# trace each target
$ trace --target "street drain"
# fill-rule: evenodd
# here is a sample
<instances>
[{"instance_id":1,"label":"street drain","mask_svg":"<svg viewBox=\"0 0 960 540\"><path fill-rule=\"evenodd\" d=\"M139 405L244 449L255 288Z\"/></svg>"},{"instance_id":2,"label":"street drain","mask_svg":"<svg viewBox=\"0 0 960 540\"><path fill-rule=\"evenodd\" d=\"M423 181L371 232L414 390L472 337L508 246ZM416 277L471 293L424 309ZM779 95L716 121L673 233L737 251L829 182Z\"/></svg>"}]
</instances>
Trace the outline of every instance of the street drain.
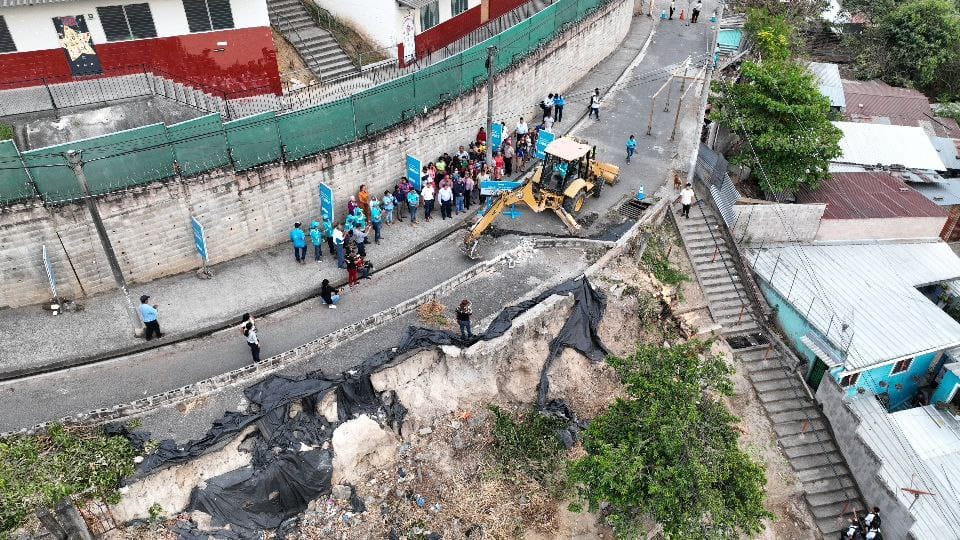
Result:
<instances>
[{"instance_id":1,"label":"street drain","mask_svg":"<svg viewBox=\"0 0 960 540\"><path fill-rule=\"evenodd\" d=\"M631 199L626 201L618 208L618 212L629 219L638 220L650 205L651 204L644 201L639 201L635 199Z\"/></svg>"},{"instance_id":2,"label":"street drain","mask_svg":"<svg viewBox=\"0 0 960 540\"><path fill-rule=\"evenodd\" d=\"M747 348L753 346L753 345L747 336L736 336L727 338L727 341L730 347L735 350Z\"/></svg>"}]
</instances>

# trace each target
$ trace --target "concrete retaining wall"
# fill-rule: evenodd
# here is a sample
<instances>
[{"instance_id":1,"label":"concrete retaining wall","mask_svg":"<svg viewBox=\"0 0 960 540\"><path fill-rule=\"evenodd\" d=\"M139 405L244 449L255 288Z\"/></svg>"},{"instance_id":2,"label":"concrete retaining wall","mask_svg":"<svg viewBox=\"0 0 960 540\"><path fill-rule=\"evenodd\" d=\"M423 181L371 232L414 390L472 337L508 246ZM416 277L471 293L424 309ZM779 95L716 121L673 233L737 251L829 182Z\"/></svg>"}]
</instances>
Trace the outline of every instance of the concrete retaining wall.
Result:
<instances>
[{"instance_id":1,"label":"concrete retaining wall","mask_svg":"<svg viewBox=\"0 0 960 540\"><path fill-rule=\"evenodd\" d=\"M366 183L375 194L393 186L405 170L404 155L410 153L428 161L472 139L486 114L485 90L481 88L425 115L373 138L293 163L273 164L242 172L221 170L186 180L161 181L100 197L97 202L125 275L130 282L144 282L194 269L199 265L189 224L192 215L205 226L211 265L285 242L294 221L309 222L319 216L318 185L322 180L334 188L338 215L342 215L348 196ZM50 295L41 258L41 246L46 243L63 297L76 297L82 294L70 266L71 261L88 295L114 288L110 271L84 206L73 204L47 208L34 204L0 208L0 308L21 306L46 301ZM570 71L568 66L593 67L615 49L629 30L634 2L622 0L607 5L495 80L495 111L532 110L534 98L549 90L564 90L575 80L556 75ZM511 126L517 112L501 118Z\"/></svg>"},{"instance_id":2,"label":"concrete retaining wall","mask_svg":"<svg viewBox=\"0 0 960 540\"><path fill-rule=\"evenodd\" d=\"M813 240L817 234L826 205L820 204L764 204L752 205L738 204L733 207L736 218L731 227L734 237L744 243L797 242L808 242Z\"/></svg>"}]
</instances>

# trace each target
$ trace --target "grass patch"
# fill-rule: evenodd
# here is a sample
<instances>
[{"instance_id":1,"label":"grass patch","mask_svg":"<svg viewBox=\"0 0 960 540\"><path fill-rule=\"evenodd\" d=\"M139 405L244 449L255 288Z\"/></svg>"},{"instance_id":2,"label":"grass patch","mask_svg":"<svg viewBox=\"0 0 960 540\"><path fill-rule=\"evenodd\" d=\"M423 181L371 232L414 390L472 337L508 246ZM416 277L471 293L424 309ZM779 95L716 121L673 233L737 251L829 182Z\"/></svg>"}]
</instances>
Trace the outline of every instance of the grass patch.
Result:
<instances>
[{"instance_id":1,"label":"grass patch","mask_svg":"<svg viewBox=\"0 0 960 540\"><path fill-rule=\"evenodd\" d=\"M535 481L555 497L561 496L567 488L565 449L556 432L566 427L566 422L558 417L541 414L533 409L515 416L491 404L488 409L493 413L491 431L493 438L491 457L496 468L502 473L509 476L522 476Z\"/></svg>"},{"instance_id":2,"label":"grass patch","mask_svg":"<svg viewBox=\"0 0 960 540\"><path fill-rule=\"evenodd\" d=\"M0 141L7 140L12 140L14 135L13 127L9 125L4 123L0 123Z\"/></svg>"},{"instance_id":3,"label":"grass patch","mask_svg":"<svg viewBox=\"0 0 960 540\"><path fill-rule=\"evenodd\" d=\"M689 276L673 265L670 260L673 251L677 249L661 229L651 237L642 256L641 261L656 278L662 283L675 286L689 280Z\"/></svg>"}]
</instances>

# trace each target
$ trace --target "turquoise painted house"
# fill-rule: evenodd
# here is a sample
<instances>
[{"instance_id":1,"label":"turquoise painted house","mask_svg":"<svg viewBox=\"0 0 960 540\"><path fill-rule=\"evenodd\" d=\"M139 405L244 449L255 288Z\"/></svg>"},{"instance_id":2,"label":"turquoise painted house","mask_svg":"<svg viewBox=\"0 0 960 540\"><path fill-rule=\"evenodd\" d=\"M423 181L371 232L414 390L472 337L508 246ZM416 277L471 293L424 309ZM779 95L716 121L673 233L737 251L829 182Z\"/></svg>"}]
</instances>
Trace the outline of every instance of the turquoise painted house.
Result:
<instances>
[{"instance_id":1,"label":"turquoise painted house","mask_svg":"<svg viewBox=\"0 0 960 540\"><path fill-rule=\"evenodd\" d=\"M748 263L752 266L763 294L776 312L776 318L790 344L806 361L806 380L815 392L824 377L832 377L849 396L865 392L874 393L888 411L898 411L919 405L942 403L960 404L960 324L941 307L945 291L951 291L960 281L960 260L945 243L932 242L793 244L747 250Z\"/></svg>"}]
</instances>

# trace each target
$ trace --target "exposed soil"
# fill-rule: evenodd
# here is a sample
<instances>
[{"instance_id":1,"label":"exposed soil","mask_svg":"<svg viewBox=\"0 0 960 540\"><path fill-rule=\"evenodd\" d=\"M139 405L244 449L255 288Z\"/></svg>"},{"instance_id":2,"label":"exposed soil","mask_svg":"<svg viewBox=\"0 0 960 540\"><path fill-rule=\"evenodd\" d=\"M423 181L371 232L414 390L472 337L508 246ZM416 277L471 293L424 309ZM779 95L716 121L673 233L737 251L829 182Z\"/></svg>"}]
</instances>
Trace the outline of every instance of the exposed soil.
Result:
<instances>
[{"instance_id":1,"label":"exposed soil","mask_svg":"<svg viewBox=\"0 0 960 540\"><path fill-rule=\"evenodd\" d=\"M317 80L295 48L279 33L273 29L273 38L277 53L277 62L284 87L287 88L315 84Z\"/></svg>"}]
</instances>

